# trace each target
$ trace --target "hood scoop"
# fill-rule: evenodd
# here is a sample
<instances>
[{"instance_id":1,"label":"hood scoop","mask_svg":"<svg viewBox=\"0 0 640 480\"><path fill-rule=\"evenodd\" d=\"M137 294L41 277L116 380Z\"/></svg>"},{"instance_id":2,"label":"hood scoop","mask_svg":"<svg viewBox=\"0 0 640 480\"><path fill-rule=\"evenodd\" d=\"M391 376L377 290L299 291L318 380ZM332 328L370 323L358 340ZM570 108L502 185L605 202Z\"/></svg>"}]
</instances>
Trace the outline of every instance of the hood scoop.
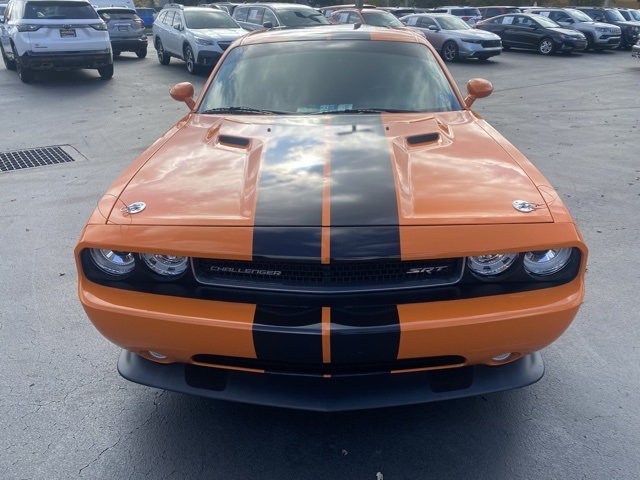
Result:
<instances>
[{"instance_id":1,"label":"hood scoop","mask_svg":"<svg viewBox=\"0 0 640 480\"><path fill-rule=\"evenodd\" d=\"M249 148L251 142L249 138L244 137L240 137L228 135L219 135L218 140L219 144L231 147L245 149Z\"/></svg>"},{"instance_id":2,"label":"hood scoop","mask_svg":"<svg viewBox=\"0 0 640 480\"><path fill-rule=\"evenodd\" d=\"M410 146L416 146L434 143L440 141L440 134L436 132L434 133L428 133L417 135L411 136L406 138L407 144Z\"/></svg>"}]
</instances>

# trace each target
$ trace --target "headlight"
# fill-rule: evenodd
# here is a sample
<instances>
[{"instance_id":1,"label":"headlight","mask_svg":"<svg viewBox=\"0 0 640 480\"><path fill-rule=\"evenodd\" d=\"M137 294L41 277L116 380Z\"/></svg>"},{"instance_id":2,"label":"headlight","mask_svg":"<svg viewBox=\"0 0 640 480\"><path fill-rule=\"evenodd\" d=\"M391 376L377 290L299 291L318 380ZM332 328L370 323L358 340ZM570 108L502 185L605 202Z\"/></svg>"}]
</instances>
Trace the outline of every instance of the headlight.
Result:
<instances>
[{"instance_id":1,"label":"headlight","mask_svg":"<svg viewBox=\"0 0 640 480\"><path fill-rule=\"evenodd\" d=\"M196 43L200 45L212 46L215 45L215 42L211 40L206 39L199 37L194 37Z\"/></svg>"},{"instance_id":2,"label":"headlight","mask_svg":"<svg viewBox=\"0 0 640 480\"><path fill-rule=\"evenodd\" d=\"M169 255L153 254L144 253L140 255L144 262L152 271L161 275L170 277L182 274L187 268L189 264L189 257Z\"/></svg>"},{"instance_id":3,"label":"headlight","mask_svg":"<svg viewBox=\"0 0 640 480\"><path fill-rule=\"evenodd\" d=\"M492 276L500 274L509 268L515 261L518 257L518 253L504 253L502 254L494 254L468 257L467 262L468 267L476 274L484 276Z\"/></svg>"},{"instance_id":4,"label":"headlight","mask_svg":"<svg viewBox=\"0 0 640 480\"><path fill-rule=\"evenodd\" d=\"M119 276L126 275L133 271L135 267L135 258L133 254L129 252L125 252L102 249L90 249L91 258L96 266L106 274Z\"/></svg>"},{"instance_id":5,"label":"headlight","mask_svg":"<svg viewBox=\"0 0 640 480\"><path fill-rule=\"evenodd\" d=\"M483 40L473 39L461 39L462 42L469 43L478 44L482 43Z\"/></svg>"},{"instance_id":6,"label":"headlight","mask_svg":"<svg viewBox=\"0 0 640 480\"><path fill-rule=\"evenodd\" d=\"M533 275L544 276L551 275L563 269L569 262L572 252L572 248L561 248L559 249L554 249L528 252L524 254L524 267L526 271Z\"/></svg>"}]
</instances>

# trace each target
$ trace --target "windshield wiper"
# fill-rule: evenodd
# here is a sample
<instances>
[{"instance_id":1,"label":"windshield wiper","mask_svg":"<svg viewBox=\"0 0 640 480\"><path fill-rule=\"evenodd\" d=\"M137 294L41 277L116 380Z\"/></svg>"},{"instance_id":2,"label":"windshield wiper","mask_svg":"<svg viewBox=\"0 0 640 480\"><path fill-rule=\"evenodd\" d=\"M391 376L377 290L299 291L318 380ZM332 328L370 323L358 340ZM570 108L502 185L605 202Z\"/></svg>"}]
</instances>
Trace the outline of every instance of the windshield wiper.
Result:
<instances>
[{"instance_id":1,"label":"windshield wiper","mask_svg":"<svg viewBox=\"0 0 640 480\"><path fill-rule=\"evenodd\" d=\"M206 114L232 114L236 113L247 114L256 114L260 115L267 114L290 114L291 112L258 109L249 107L220 107L206 110L199 113Z\"/></svg>"},{"instance_id":2,"label":"windshield wiper","mask_svg":"<svg viewBox=\"0 0 640 480\"><path fill-rule=\"evenodd\" d=\"M350 109L330 110L324 111L314 112L314 114L362 114L373 113L371 114L380 113L417 113L417 111L413 110L394 109L380 108L363 108L361 109Z\"/></svg>"}]
</instances>

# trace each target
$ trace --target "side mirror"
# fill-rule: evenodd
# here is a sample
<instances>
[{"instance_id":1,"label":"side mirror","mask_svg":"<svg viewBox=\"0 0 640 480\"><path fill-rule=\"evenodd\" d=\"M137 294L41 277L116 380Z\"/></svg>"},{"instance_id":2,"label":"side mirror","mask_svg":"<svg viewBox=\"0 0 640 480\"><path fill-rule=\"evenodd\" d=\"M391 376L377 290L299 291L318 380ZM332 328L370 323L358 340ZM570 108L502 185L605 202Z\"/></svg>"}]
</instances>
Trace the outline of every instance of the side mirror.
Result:
<instances>
[{"instance_id":1,"label":"side mirror","mask_svg":"<svg viewBox=\"0 0 640 480\"><path fill-rule=\"evenodd\" d=\"M493 85L487 80L479 78L473 78L468 81L467 86L467 90L468 94L464 101L469 108L477 98L484 98L490 95L493 91Z\"/></svg>"},{"instance_id":2,"label":"side mirror","mask_svg":"<svg viewBox=\"0 0 640 480\"><path fill-rule=\"evenodd\" d=\"M573 24L575 23L574 19L570 18L568 18L564 20L566 24L567 23L569 24Z\"/></svg>"},{"instance_id":3,"label":"side mirror","mask_svg":"<svg viewBox=\"0 0 640 480\"><path fill-rule=\"evenodd\" d=\"M183 30L182 29L182 24L180 22L173 24L173 28L179 31Z\"/></svg>"},{"instance_id":4,"label":"side mirror","mask_svg":"<svg viewBox=\"0 0 640 480\"><path fill-rule=\"evenodd\" d=\"M428 30L435 31L439 31L439 28L437 26L433 25L429 25L428 28Z\"/></svg>"},{"instance_id":5,"label":"side mirror","mask_svg":"<svg viewBox=\"0 0 640 480\"><path fill-rule=\"evenodd\" d=\"M266 29L270 29L274 28L274 26L272 22L267 22L263 24L263 27Z\"/></svg>"},{"instance_id":6,"label":"side mirror","mask_svg":"<svg viewBox=\"0 0 640 480\"><path fill-rule=\"evenodd\" d=\"M175 85L171 88L170 93L171 96L174 100L184 102L192 111L195 105L194 94L194 88L192 84L188 82L183 82Z\"/></svg>"}]
</instances>

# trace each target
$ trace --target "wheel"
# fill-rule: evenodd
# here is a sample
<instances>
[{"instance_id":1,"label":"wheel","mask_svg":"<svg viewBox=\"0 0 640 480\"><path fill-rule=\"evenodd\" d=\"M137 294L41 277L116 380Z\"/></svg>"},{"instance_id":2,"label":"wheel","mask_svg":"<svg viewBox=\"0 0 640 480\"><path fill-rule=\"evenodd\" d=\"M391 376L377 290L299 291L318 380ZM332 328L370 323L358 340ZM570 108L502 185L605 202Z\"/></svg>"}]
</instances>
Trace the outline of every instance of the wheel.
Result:
<instances>
[{"instance_id":1,"label":"wheel","mask_svg":"<svg viewBox=\"0 0 640 480\"><path fill-rule=\"evenodd\" d=\"M12 60L9 59L6 54L3 47L0 44L0 48L3 60L5 67L9 70L16 70L16 63L15 58Z\"/></svg>"},{"instance_id":2,"label":"wheel","mask_svg":"<svg viewBox=\"0 0 640 480\"><path fill-rule=\"evenodd\" d=\"M193 52L190 46L186 46L185 49L184 54L187 70L190 74L194 75L198 73L198 69Z\"/></svg>"},{"instance_id":3,"label":"wheel","mask_svg":"<svg viewBox=\"0 0 640 480\"><path fill-rule=\"evenodd\" d=\"M458 48L456 43L452 41L446 41L442 48L441 55L446 62L450 62L454 61L458 59Z\"/></svg>"},{"instance_id":4,"label":"wheel","mask_svg":"<svg viewBox=\"0 0 640 480\"><path fill-rule=\"evenodd\" d=\"M30 83L34 81L35 77L35 72L33 69L23 66L16 51L14 46L13 51L15 62L16 70L19 77L23 83Z\"/></svg>"},{"instance_id":5,"label":"wheel","mask_svg":"<svg viewBox=\"0 0 640 480\"><path fill-rule=\"evenodd\" d=\"M147 50L148 49L144 48L137 51L136 54L138 58L145 58L147 55Z\"/></svg>"},{"instance_id":6,"label":"wheel","mask_svg":"<svg viewBox=\"0 0 640 480\"><path fill-rule=\"evenodd\" d=\"M594 41L593 36L589 34L585 34L586 39L587 41L587 45L585 49L584 48L584 52L588 52L589 50L594 49Z\"/></svg>"},{"instance_id":7,"label":"wheel","mask_svg":"<svg viewBox=\"0 0 640 480\"><path fill-rule=\"evenodd\" d=\"M170 62L170 55L165 51L164 51L162 43L159 37L157 39L155 43L155 47L157 51L157 56L160 63L160 64L164 65L168 65Z\"/></svg>"},{"instance_id":8,"label":"wheel","mask_svg":"<svg viewBox=\"0 0 640 480\"><path fill-rule=\"evenodd\" d=\"M111 64L98 68L98 72L100 76L103 80L107 80L112 78L113 77L114 69L113 64Z\"/></svg>"},{"instance_id":9,"label":"wheel","mask_svg":"<svg viewBox=\"0 0 640 480\"><path fill-rule=\"evenodd\" d=\"M554 46L553 42L550 38L546 37L542 39L541 39L538 45L537 49L540 54L545 55L549 55L553 53L554 51Z\"/></svg>"}]
</instances>

